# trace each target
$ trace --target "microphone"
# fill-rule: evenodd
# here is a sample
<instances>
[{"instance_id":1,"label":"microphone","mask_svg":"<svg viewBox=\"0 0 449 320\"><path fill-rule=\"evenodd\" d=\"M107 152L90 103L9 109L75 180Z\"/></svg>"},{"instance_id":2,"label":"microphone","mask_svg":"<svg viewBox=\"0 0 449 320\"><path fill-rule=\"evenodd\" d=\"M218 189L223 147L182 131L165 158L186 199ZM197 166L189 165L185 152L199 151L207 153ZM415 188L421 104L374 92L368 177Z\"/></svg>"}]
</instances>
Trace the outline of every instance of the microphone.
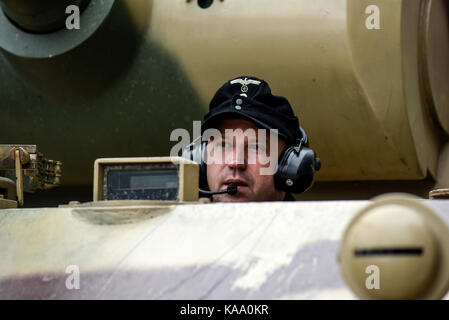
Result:
<instances>
[{"instance_id":1,"label":"microphone","mask_svg":"<svg viewBox=\"0 0 449 320\"><path fill-rule=\"evenodd\" d=\"M216 192L211 191L207 191L200 189L199 190L200 195L210 196L212 195L223 194L227 193L231 195L232 195L236 194L238 190L236 185L232 183L230 183L227 188L227 189L219 191L214 191Z\"/></svg>"}]
</instances>

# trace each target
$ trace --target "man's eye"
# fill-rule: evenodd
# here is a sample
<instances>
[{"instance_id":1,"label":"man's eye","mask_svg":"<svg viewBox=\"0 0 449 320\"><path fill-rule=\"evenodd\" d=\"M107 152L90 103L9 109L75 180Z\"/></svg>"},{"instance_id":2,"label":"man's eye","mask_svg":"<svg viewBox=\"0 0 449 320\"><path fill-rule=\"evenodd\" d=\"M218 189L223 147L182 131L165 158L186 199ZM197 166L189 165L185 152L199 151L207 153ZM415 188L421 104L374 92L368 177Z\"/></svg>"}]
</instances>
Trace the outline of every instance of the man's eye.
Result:
<instances>
[{"instance_id":1,"label":"man's eye","mask_svg":"<svg viewBox=\"0 0 449 320\"><path fill-rule=\"evenodd\" d=\"M264 151L265 149L264 147L258 144L252 144L254 145L249 145L249 149L251 150L258 151Z\"/></svg>"},{"instance_id":2,"label":"man's eye","mask_svg":"<svg viewBox=\"0 0 449 320\"><path fill-rule=\"evenodd\" d=\"M259 150L259 146L256 144L252 145L249 145L249 149L254 150Z\"/></svg>"}]
</instances>

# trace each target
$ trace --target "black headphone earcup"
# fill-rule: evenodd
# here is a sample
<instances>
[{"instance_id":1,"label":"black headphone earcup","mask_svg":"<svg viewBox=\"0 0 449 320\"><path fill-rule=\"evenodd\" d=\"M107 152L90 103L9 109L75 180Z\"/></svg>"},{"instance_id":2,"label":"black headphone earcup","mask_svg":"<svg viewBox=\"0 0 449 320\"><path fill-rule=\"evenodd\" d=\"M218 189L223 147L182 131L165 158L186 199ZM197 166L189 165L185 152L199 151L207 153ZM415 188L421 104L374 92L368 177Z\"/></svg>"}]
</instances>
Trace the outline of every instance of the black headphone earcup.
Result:
<instances>
[{"instance_id":1,"label":"black headphone earcup","mask_svg":"<svg viewBox=\"0 0 449 320\"><path fill-rule=\"evenodd\" d=\"M206 152L207 142L201 141L201 137L199 137L193 141L193 142L183 149L182 156L187 159L194 161L199 164L199 188L206 190L208 190L207 175L206 156Z\"/></svg>"},{"instance_id":2,"label":"black headphone earcup","mask_svg":"<svg viewBox=\"0 0 449 320\"><path fill-rule=\"evenodd\" d=\"M276 189L291 193L302 193L311 187L314 181L315 171L319 167L318 165L319 159L315 159L315 154L312 149L305 147L291 146L285 150L279 159L278 164L278 168L274 176L274 181Z\"/></svg>"},{"instance_id":3,"label":"black headphone earcup","mask_svg":"<svg viewBox=\"0 0 449 320\"><path fill-rule=\"evenodd\" d=\"M207 142L202 142L201 147L201 161L199 164L199 188L203 189L204 190L209 190L209 187L207 179L207 167L206 162Z\"/></svg>"}]
</instances>

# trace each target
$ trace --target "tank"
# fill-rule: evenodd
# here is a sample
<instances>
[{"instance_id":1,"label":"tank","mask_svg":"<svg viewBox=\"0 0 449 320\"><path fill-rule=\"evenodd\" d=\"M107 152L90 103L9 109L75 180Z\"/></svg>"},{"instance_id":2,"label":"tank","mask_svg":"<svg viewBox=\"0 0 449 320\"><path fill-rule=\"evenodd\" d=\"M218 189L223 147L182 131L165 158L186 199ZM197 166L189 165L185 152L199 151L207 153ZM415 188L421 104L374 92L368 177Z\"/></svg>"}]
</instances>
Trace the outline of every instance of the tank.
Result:
<instances>
[{"instance_id":1,"label":"tank","mask_svg":"<svg viewBox=\"0 0 449 320\"><path fill-rule=\"evenodd\" d=\"M0 268L0 297L5 298L255 298L350 298L407 297L441 298L445 292L447 275L441 275L439 293L433 296L420 286L415 296L361 295L342 269L353 264L337 263L338 252L343 252L345 230L373 197L386 193L401 192L428 199L431 191L433 200L417 201L434 214L447 224L447 200L449 181L449 5L443 0L379 0L375 2L362 0L284 0L281 5L273 0L196 0L90 0L62 1L0 0L0 145L0 188L2 194L0 216L1 257L4 262ZM207 111L210 99L223 82L246 73L268 81L274 93L288 98L323 165L311 190L296 196L296 204L208 204L193 202L183 204L97 205L94 196L94 162L101 158L168 156L175 142L169 138L174 129L186 128L195 139L194 121L200 121ZM65 281L77 267L81 272L81 290L68 290ZM436 255L434 266L446 260L444 252ZM16 290L18 282L28 290ZM138 285L144 280L154 286ZM155 253L151 259L145 252Z\"/></svg>"}]
</instances>

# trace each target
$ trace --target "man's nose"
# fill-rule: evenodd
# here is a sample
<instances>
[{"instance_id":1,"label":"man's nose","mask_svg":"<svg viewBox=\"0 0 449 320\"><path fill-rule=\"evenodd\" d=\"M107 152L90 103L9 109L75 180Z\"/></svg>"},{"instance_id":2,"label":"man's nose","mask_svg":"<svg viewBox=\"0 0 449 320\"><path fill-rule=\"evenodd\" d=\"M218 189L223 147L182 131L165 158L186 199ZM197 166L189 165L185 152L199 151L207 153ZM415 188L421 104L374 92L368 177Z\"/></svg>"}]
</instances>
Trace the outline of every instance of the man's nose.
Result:
<instances>
[{"instance_id":1,"label":"man's nose","mask_svg":"<svg viewBox=\"0 0 449 320\"><path fill-rule=\"evenodd\" d=\"M243 146L237 146L233 148L232 156L231 154L228 164L228 166L232 169L237 169L242 170L246 169L247 165L247 159L244 148Z\"/></svg>"}]
</instances>

